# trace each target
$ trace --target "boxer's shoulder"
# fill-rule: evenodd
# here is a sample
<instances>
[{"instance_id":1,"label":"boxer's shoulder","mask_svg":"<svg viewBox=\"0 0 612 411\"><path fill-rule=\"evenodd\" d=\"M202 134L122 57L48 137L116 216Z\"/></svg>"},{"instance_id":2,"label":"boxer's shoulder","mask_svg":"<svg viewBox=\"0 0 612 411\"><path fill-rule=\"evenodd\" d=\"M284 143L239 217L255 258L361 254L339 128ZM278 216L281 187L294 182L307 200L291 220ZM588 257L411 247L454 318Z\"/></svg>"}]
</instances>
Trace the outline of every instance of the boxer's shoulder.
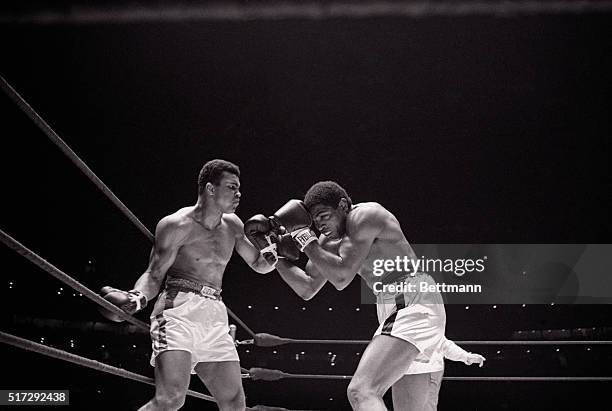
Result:
<instances>
[{"instance_id":1,"label":"boxer's shoulder","mask_svg":"<svg viewBox=\"0 0 612 411\"><path fill-rule=\"evenodd\" d=\"M353 205L351 211L349 215L353 213L357 214L366 215L380 213L387 211L380 203L374 202L364 202L358 203Z\"/></svg>"},{"instance_id":2,"label":"boxer's shoulder","mask_svg":"<svg viewBox=\"0 0 612 411\"><path fill-rule=\"evenodd\" d=\"M160 222L172 227L179 229L189 228L194 222L193 214L194 210L194 207L184 207L171 214L168 215L161 219Z\"/></svg>"},{"instance_id":3,"label":"boxer's shoulder","mask_svg":"<svg viewBox=\"0 0 612 411\"><path fill-rule=\"evenodd\" d=\"M384 225L385 217L390 213L383 207L379 203L371 202L359 203L353 206L353 207L347 216L347 229L351 232L359 231L365 229Z\"/></svg>"},{"instance_id":4,"label":"boxer's shoulder","mask_svg":"<svg viewBox=\"0 0 612 411\"><path fill-rule=\"evenodd\" d=\"M228 229L237 236L242 236L244 233L244 224L242 220L234 213L225 213L222 217L223 222L227 225Z\"/></svg>"},{"instance_id":5,"label":"boxer's shoulder","mask_svg":"<svg viewBox=\"0 0 612 411\"><path fill-rule=\"evenodd\" d=\"M194 221L191 215L194 207L186 207L180 209L175 212L164 217L158 222L156 229L156 237L163 235L170 235L175 238L179 237L183 237L191 231Z\"/></svg>"}]
</instances>

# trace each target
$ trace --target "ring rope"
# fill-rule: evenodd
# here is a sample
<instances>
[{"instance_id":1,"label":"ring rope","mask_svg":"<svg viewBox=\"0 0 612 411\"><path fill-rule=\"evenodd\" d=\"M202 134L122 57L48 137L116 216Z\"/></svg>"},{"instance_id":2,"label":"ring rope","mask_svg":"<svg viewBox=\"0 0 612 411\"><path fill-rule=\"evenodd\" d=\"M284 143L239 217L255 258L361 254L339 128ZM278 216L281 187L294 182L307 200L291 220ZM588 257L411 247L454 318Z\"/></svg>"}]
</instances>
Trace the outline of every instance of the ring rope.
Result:
<instances>
[{"instance_id":1,"label":"ring rope","mask_svg":"<svg viewBox=\"0 0 612 411\"><path fill-rule=\"evenodd\" d=\"M256 333L245 324L237 315L232 312L230 308L226 306L226 309L228 313L247 333L253 337L255 337Z\"/></svg>"},{"instance_id":2,"label":"ring rope","mask_svg":"<svg viewBox=\"0 0 612 411\"><path fill-rule=\"evenodd\" d=\"M475 341L468 340L464 341L454 341L458 344L469 345L612 345L612 341L602 340L524 340L502 341Z\"/></svg>"},{"instance_id":3,"label":"ring rope","mask_svg":"<svg viewBox=\"0 0 612 411\"><path fill-rule=\"evenodd\" d=\"M515 377L511 376L507 377L499 376L480 376L478 377L443 377L444 380L453 381L543 381L563 382L572 381L612 381L612 377L547 377L541 376ZM304 379L316 379L339 380L349 380L354 376L350 375L328 375L306 374L296 374L288 373L278 370L259 368L250 368L249 373L251 379L256 380L275 381L283 378Z\"/></svg>"},{"instance_id":4,"label":"ring rope","mask_svg":"<svg viewBox=\"0 0 612 411\"><path fill-rule=\"evenodd\" d=\"M86 287L29 249L0 229L0 240L7 246L62 282L77 291L97 304L120 316L123 319L143 329L149 330L149 325L144 322L129 315L113 304L107 301L99 295Z\"/></svg>"},{"instance_id":5,"label":"ring rope","mask_svg":"<svg viewBox=\"0 0 612 411\"><path fill-rule=\"evenodd\" d=\"M145 383L149 385L155 385L154 379L97 361L76 355L68 352L44 345L7 333L0 331L0 342L20 348L25 350L34 352L96 370L128 379ZM212 402L216 402L214 397L189 389L187 389L187 395ZM247 407L246 410L250 411L271 409L278 410L287 410L283 408L258 405L254 407ZM242 374L242 378L250 378L250 375L246 369L246 374Z\"/></svg>"},{"instance_id":6,"label":"ring rope","mask_svg":"<svg viewBox=\"0 0 612 411\"><path fill-rule=\"evenodd\" d=\"M117 335L149 334L149 332L137 326L124 324L110 323L106 321L86 321L46 318L40 318L28 316L23 316L15 314L0 316L0 322L7 319L11 324L25 326L29 328L50 329L76 330L80 331L98 333L96 332L107 333L111 333Z\"/></svg>"},{"instance_id":7,"label":"ring rope","mask_svg":"<svg viewBox=\"0 0 612 411\"><path fill-rule=\"evenodd\" d=\"M150 242L154 242L154 236L134 214L129 209L78 156L59 136L33 108L16 91L0 74L0 87L44 133L51 141L57 145L60 149L92 182L96 187L102 191L105 195L133 224L148 238ZM235 314L226 306L229 315L240 325L246 330L248 334L254 337L255 333Z\"/></svg>"},{"instance_id":8,"label":"ring rope","mask_svg":"<svg viewBox=\"0 0 612 411\"><path fill-rule=\"evenodd\" d=\"M563 377L556 376L552 377L538 376L530 376L526 377L522 376L516 376L502 377L492 376L490 377L485 376L481 377L443 377L444 380L455 381L497 381L529 382L543 381L558 382L596 382L594 381L603 382L612 381L612 377L577 377L571 376Z\"/></svg>"},{"instance_id":9,"label":"ring rope","mask_svg":"<svg viewBox=\"0 0 612 411\"><path fill-rule=\"evenodd\" d=\"M135 325L148 330L148 324L128 315L118 308L84 286L31 251L0 229L0 238L4 244L26 258L33 263L98 304L113 311ZM443 377L448 380L499 381L612 381L612 378L604 377ZM259 369L253 368L248 373L252 379L277 380L282 378L323 379L347 380L352 376L291 374L276 370ZM611 344L611 341L456 341L460 344L472 345L604 345ZM250 341L262 346L273 346L291 343L342 343L365 344L370 342L363 340L303 340L283 338L264 333L255 334L255 339ZM30 346L34 352L51 353L55 349L0 332L0 340L23 348ZM57 350L53 353L48 355L101 370L110 366L77 356L65 359L61 352L66 356L74 355ZM129 378L128 374L120 374L129 372L115 368L111 374L119 375ZM148 378L134 374L134 379L144 382L151 383L137 378ZM243 341L238 344L244 344L249 342ZM89 366L83 363L90 361Z\"/></svg>"},{"instance_id":10,"label":"ring rope","mask_svg":"<svg viewBox=\"0 0 612 411\"><path fill-rule=\"evenodd\" d=\"M59 136L46 122L16 91L1 75L0 77L0 87L45 134L92 182L100 190L120 209L127 218L135 224L140 231L148 237L150 241L154 241L154 236L144 225L113 193L78 156Z\"/></svg>"},{"instance_id":11,"label":"ring rope","mask_svg":"<svg viewBox=\"0 0 612 411\"><path fill-rule=\"evenodd\" d=\"M153 378L148 377L119 368L94 360L83 357L54 348L50 347L0 331L0 341L7 344L30 351L45 355L54 358L77 364L86 367L128 379L145 383L151 385L155 385ZM216 402L213 397L192 390L188 390L188 395L209 401Z\"/></svg>"},{"instance_id":12,"label":"ring rope","mask_svg":"<svg viewBox=\"0 0 612 411\"><path fill-rule=\"evenodd\" d=\"M148 332L150 327L148 324L128 314L113 304L109 302L51 264L0 229L0 239L4 244L65 284L69 286L102 307L111 311L127 321ZM241 325L245 324L240 321ZM251 332L247 327L247 331Z\"/></svg>"},{"instance_id":13,"label":"ring rope","mask_svg":"<svg viewBox=\"0 0 612 411\"><path fill-rule=\"evenodd\" d=\"M412 0L413 1L372 1L363 3L338 1L320 4L315 2L276 5L248 4L179 6L139 5L113 9L97 7L63 10L53 9L24 14L16 14L0 17L0 22L9 23L34 24L87 24L104 22L123 23L129 22L172 21L240 21L297 19L320 20L334 18L359 19L377 17L397 17L420 18L431 16L451 16L455 17L479 15L504 16L549 14L575 14L605 12L612 10L612 3L606 0L594 1L585 0L573 1L564 0L546 1L503 1L489 2L480 0L466 0L457 2Z\"/></svg>"},{"instance_id":14,"label":"ring rope","mask_svg":"<svg viewBox=\"0 0 612 411\"><path fill-rule=\"evenodd\" d=\"M266 333L257 333L254 339L244 340L237 342L238 345L254 345L264 347L270 347L288 344L344 344L365 345L369 344L372 340L328 340L306 339L298 339L286 338ZM487 341L465 340L463 341L454 341L460 345L612 345L612 341L604 340L595 341L589 340L579 341L581 340L524 340L502 341Z\"/></svg>"},{"instance_id":15,"label":"ring rope","mask_svg":"<svg viewBox=\"0 0 612 411\"><path fill-rule=\"evenodd\" d=\"M95 174L37 113L12 87L4 78L0 75L0 87L45 134L119 209L153 243L154 236L127 207ZM127 314L57 268L36 254L0 229L0 238L4 244L47 272L93 301L133 324L145 329L149 328L147 324ZM92 360L0 332L0 341L19 347L122 377L154 385L153 379ZM251 340L258 345L271 346L293 343L312 344L369 344L368 340L315 340L283 338L264 333L256 334L227 307L228 313L255 339ZM445 380L464 381L612 381L612 377L444 377ZM322 379L349 379L353 376L337 375L288 374L278 370L260 369L249 373L252 379L278 379L283 378ZM458 341L458 343L468 345L537 345L611 344L611 341ZM189 390L187 394L214 402L214 398ZM260 376L256 378L258 371Z\"/></svg>"}]
</instances>

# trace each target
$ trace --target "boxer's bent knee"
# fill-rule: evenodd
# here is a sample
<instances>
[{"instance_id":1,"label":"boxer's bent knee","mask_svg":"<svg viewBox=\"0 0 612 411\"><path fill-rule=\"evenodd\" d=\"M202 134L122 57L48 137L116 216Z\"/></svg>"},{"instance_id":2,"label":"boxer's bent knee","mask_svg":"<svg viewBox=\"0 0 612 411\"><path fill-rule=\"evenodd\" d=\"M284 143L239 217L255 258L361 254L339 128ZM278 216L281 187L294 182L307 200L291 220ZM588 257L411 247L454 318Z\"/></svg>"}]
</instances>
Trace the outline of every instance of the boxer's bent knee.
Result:
<instances>
[{"instance_id":1,"label":"boxer's bent knee","mask_svg":"<svg viewBox=\"0 0 612 411\"><path fill-rule=\"evenodd\" d=\"M358 378L358 379L353 378L350 383L347 389L347 396L350 403L354 406L368 401L375 398L381 398L384 394L383 390L376 387L372 384L366 380Z\"/></svg>"},{"instance_id":2,"label":"boxer's bent knee","mask_svg":"<svg viewBox=\"0 0 612 411\"><path fill-rule=\"evenodd\" d=\"M185 401L185 393L175 392L167 392L169 393L159 394L155 396L154 400L156 407L156 409L172 411L180 409L184 405Z\"/></svg>"},{"instance_id":3,"label":"boxer's bent knee","mask_svg":"<svg viewBox=\"0 0 612 411\"><path fill-rule=\"evenodd\" d=\"M218 395L215 399L217 402L220 410L224 411L227 410L244 410L246 406L246 403L244 391L242 389L235 391L231 394Z\"/></svg>"}]
</instances>

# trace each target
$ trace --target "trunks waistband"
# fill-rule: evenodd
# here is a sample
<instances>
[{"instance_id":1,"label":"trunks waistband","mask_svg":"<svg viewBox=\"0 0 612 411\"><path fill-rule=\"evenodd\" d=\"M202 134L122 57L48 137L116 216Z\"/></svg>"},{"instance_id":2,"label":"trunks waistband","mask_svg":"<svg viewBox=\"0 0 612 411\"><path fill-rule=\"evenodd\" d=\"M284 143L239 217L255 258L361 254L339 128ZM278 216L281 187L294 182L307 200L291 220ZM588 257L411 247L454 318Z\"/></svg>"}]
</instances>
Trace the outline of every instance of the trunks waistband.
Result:
<instances>
[{"instance_id":1,"label":"trunks waistband","mask_svg":"<svg viewBox=\"0 0 612 411\"><path fill-rule=\"evenodd\" d=\"M182 278L172 277L167 277L165 286L166 290L176 290L186 292L192 292L208 298L221 301L221 291L213 287L195 281Z\"/></svg>"}]
</instances>

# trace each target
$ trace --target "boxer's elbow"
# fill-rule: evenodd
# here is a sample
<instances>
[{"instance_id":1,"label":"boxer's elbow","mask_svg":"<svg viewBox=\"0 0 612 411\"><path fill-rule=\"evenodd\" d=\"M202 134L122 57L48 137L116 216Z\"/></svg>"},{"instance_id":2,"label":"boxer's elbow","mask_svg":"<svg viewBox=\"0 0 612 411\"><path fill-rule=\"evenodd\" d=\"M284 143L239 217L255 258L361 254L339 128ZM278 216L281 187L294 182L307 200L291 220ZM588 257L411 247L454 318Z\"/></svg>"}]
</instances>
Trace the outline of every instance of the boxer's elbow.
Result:
<instances>
[{"instance_id":1,"label":"boxer's elbow","mask_svg":"<svg viewBox=\"0 0 612 411\"><path fill-rule=\"evenodd\" d=\"M271 272L275 269L275 267L271 265L261 256L259 256L254 262L250 264L251 268L256 272L260 274L267 274Z\"/></svg>"},{"instance_id":2,"label":"boxer's elbow","mask_svg":"<svg viewBox=\"0 0 612 411\"><path fill-rule=\"evenodd\" d=\"M312 289L304 289L298 294L303 300L308 301L310 300L317 294L318 290Z\"/></svg>"},{"instance_id":3,"label":"boxer's elbow","mask_svg":"<svg viewBox=\"0 0 612 411\"><path fill-rule=\"evenodd\" d=\"M334 286L338 290L342 290L346 288L352 281L356 274L351 268L344 267L340 270L336 271L336 273L330 280Z\"/></svg>"},{"instance_id":4,"label":"boxer's elbow","mask_svg":"<svg viewBox=\"0 0 612 411\"><path fill-rule=\"evenodd\" d=\"M268 274L272 272L276 268L273 266L267 265L261 269L262 270L258 272L261 274Z\"/></svg>"},{"instance_id":5,"label":"boxer's elbow","mask_svg":"<svg viewBox=\"0 0 612 411\"><path fill-rule=\"evenodd\" d=\"M340 277L336 279L332 281L331 281L334 286L337 290L342 290L347 287L350 283L351 279L344 277Z\"/></svg>"},{"instance_id":6,"label":"boxer's elbow","mask_svg":"<svg viewBox=\"0 0 612 411\"><path fill-rule=\"evenodd\" d=\"M274 267L270 266L266 264L257 264L252 266L252 269L256 272L260 274L267 274L274 270Z\"/></svg>"}]
</instances>

